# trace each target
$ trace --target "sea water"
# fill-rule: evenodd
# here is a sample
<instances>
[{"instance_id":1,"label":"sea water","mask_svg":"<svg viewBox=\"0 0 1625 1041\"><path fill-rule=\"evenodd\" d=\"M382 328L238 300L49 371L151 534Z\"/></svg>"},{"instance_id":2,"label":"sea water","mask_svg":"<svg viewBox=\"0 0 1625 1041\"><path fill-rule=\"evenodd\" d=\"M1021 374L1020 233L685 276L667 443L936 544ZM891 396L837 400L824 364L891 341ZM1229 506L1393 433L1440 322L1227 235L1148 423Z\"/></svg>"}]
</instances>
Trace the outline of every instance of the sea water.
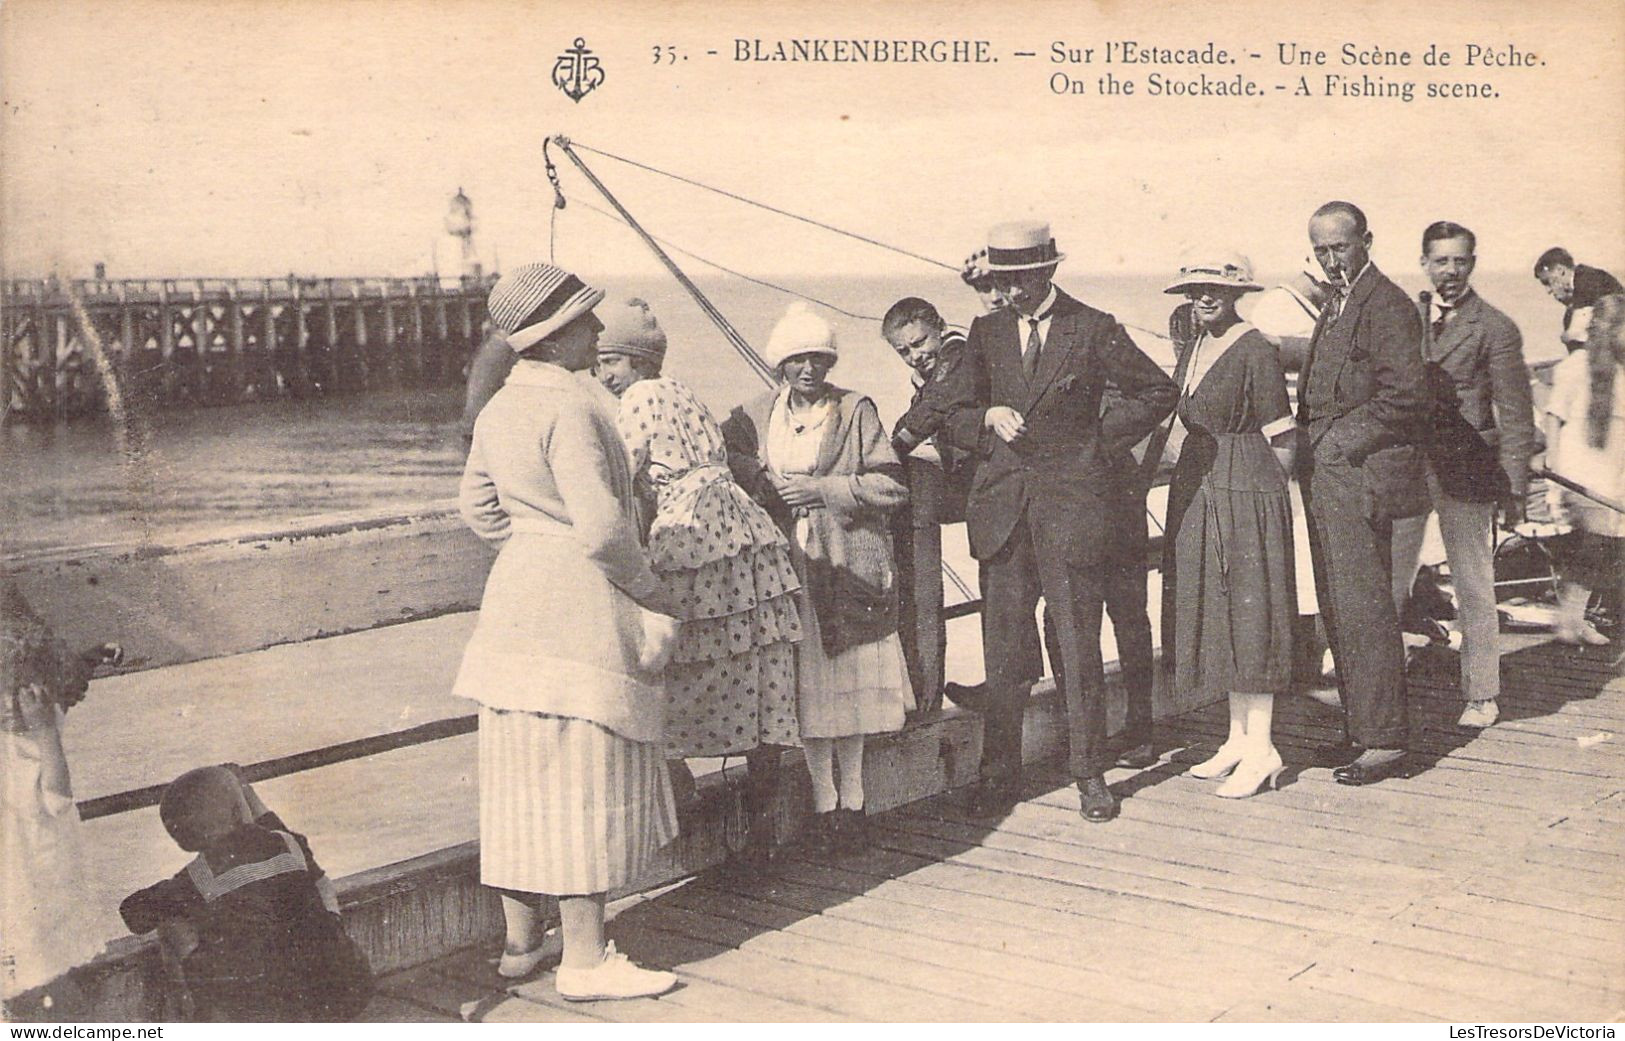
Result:
<instances>
[{"instance_id":1,"label":"sea water","mask_svg":"<svg viewBox=\"0 0 1625 1041\"><path fill-rule=\"evenodd\" d=\"M353 510L411 506L454 496L464 457L458 426L462 405L461 386L161 411L140 418L145 429L140 465L122 455L109 417L92 417L54 426L10 425L0 435L6 478L0 493L5 552L182 536L247 522L276 524L306 516ZM950 274L942 271L919 278L780 279L781 284L844 310L821 309L836 327L841 355L831 380L872 396L888 426L906 407L912 392L907 369L879 336L878 318L900 297L917 294L935 303L951 323L965 325L978 313L975 298ZM721 420L731 408L766 388L674 280L606 283L609 292L647 299L670 338L667 372L691 386ZM1079 299L1115 313L1158 364L1171 369L1173 359L1162 333L1175 298L1162 293L1162 276L1095 277L1062 269L1060 284ZM1521 324L1530 364L1557 358L1561 310L1527 275L1490 273L1479 277L1485 296ZM700 284L748 342L760 351L791 298L776 290L732 278ZM1420 277L1400 277L1411 293L1423 287Z\"/></svg>"}]
</instances>

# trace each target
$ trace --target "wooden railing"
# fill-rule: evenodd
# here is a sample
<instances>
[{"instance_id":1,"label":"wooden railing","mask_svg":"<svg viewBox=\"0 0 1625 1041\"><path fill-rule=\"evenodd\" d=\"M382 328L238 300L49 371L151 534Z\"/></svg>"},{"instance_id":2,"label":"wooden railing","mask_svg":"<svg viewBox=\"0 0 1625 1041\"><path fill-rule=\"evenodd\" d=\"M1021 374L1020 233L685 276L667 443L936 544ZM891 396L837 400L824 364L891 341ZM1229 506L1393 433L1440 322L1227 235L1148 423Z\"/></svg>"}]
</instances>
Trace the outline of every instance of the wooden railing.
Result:
<instances>
[{"instance_id":1,"label":"wooden railing","mask_svg":"<svg viewBox=\"0 0 1625 1041\"><path fill-rule=\"evenodd\" d=\"M409 513L386 512L307 518L276 529L223 532L208 540L96 546L14 554L4 562L33 606L70 646L116 637L128 653L123 671L166 667L474 610L489 566L491 550L464 527L453 502L441 501ZM465 842L339 880L348 927L379 971L401 968L500 935L501 917L492 894L479 886L477 846ZM975 716L926 713L897 734L870 744L866 769L871 804L879 810L973 781L977 762ZM742 842L746 816L737 786L718 774L702 778L696 807L685 818L684 835L626 894L673 881L714 865ZM241 758L245 774L255 783L467 735L477 728L477 716L461 713L332 742L311 741L285 754ZM79 976L104 1020L165 1019L164 986L155 946L126 938ZM1028 759L1054 755L1065 731L1060 701L1046 694L1029 705ZM157 804L164 785L151 783L87 797L78 807L86 820L136 812ZM267 706L285 705L309 693L302 673L268 670L255 686ZM422 669L383 657L366 664L406 700L427 680ZM793 834L808 802L799 783L787 786L774 806L781 835ZM911 467L910 488L930 510L936 486L920 467ZM981 601L955 594L947 614L958 618L981 611ZM1191 707L1160 686L1156 696L1159 716ZM177 698L193 698L198 677L174 670ZM1121 720L1122 691L1113 683L1109 715ZM902 635L913 644L925 633L917 626ZM321 582L289 582L297 575L322 575Z\"/></svg>"},{"instance_id":2,"label":"wooden railing","mask_svg":"<svg viewBox=\"0 0 1625 1041\"><path fill-rule=\"evenodd\" d=\"M409 514L383 511L303 519L277 530L251 529L196 542L114 545L24 553L7 558L6 566L34 607L70 646L116 638L128 654L124 671L165 667L477 609L491 551L465 528L452 501L441 501ZM461 715L243 764L252 781L260 781L468 734L475 728L475 715ZM79 803L86 820L156 806L161 784L97 795ZM907 479L922 523L934 523L944 506L940 469L911 460ZM942 596L940 541L900 572L916 605ZM937 640L936 615L914 610L900 633L913 662ZM980 613L982 600L951 592L942 617L950 620ZM1147 563L1154 571L1160 564L1161 538L1152 538ZM321 583L289 583L289 575L324 574ZM381 574L393 576L382 590L374 579ZM384 660L376 668L387 673L394 667Z\"/></svg>"},{"instance_id":3,"label":"wooden railing","mask_svg":"<svg viewBox=\"0 0 1625 1041\"><path fill-rule=\"evenodd\" d=\"M489 279L289 278L267 279L6 280L0 288L0 406L8 419L51 421L105 409L110 396L104 372L115 373L122 398L148 406L231 403L249 400L457 382L481 335ZM92 355L99 347L107 358L104 367Z\"/></svg>"}]
</instances>

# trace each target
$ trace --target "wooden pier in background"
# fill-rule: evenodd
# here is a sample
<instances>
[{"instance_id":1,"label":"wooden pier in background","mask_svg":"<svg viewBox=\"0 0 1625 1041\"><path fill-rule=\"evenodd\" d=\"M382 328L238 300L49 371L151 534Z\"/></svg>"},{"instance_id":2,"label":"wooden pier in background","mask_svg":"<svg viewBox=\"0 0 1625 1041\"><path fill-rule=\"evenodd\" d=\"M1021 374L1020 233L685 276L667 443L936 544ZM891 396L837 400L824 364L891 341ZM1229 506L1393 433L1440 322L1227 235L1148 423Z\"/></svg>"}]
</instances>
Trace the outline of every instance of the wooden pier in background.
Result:
<instances>
[{"instance_id":1,"label":"wooden pier in background","mask_svg":"<svg viewBox=\"0 0 1625 1041\"><path fill-rule=\"evenodd\" d=\"M81 305L128 406L227 405L238 401L461 382L465 362L480 339L490 279L300 278L263 279L7 280L0 285L1 403L5 417L45 422L106 409L109 394L79 313Z\"/></svg>"}]
</instances>

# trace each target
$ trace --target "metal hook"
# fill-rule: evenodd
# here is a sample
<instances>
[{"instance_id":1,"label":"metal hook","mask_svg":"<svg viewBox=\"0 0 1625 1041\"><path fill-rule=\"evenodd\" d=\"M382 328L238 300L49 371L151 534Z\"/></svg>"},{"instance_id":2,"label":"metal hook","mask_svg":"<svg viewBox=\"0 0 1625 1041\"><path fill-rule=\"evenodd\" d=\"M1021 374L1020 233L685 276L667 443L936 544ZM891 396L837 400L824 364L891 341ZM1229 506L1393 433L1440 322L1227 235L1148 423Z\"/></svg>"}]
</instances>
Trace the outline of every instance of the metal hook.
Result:
<instances>
[{"instance_id":1,"label":"metal hook","mask_svg":"<svg viewBox=\"0 0 1625 1041\"><path fill-rule=\"evenodd\" d=\"M548 149L553 139L544 139L543 149L545 172L555 194L554 210L562 210L567 206L557 168L550 155ZM567 144L567 140L561 135L558 139L561 145Z\"/></svg>"}]
</instances>

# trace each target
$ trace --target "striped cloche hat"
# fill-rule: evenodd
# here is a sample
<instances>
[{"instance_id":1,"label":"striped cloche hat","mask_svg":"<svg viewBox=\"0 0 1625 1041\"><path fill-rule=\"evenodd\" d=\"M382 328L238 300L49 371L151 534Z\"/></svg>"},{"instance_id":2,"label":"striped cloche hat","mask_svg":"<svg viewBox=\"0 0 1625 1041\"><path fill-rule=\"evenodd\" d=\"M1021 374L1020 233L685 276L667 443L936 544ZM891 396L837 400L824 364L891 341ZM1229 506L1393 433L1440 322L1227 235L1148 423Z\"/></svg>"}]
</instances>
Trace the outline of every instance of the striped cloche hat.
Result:
<instances>
[{"instance_id":1,"label":"striped cloche hat","mask_svg":"<svg viewBox=\"0 0 1625 1041\"><path fill-rule=\"evenodd\" d=\"M487 307L490 317L513 351L522 352L562 328L574 319L590 312L604 299L604 291L586 285L577 276L550 264L536 263L519 267L500 278L489 294Z\"/></svg>"}]
</instances>

